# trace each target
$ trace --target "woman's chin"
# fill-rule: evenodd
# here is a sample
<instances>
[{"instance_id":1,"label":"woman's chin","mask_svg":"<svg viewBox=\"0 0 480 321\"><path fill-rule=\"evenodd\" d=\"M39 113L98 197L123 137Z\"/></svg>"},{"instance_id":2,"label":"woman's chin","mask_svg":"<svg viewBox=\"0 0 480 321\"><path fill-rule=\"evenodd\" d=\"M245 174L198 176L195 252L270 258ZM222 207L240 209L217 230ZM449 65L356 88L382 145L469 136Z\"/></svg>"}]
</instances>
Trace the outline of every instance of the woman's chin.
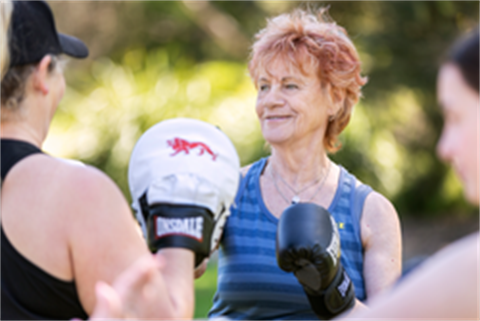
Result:
<instances>
[{"instance_id":1,"label":"woman's chin","mask_svg":"<svg viewBox=\"0 0 480 321\"><path fill-rule=\"evenodd\" d=\"M280 144L284 142L289 139L291 135L288 130L277 128L271 129L273 128L263 128L262 133L264 138L268 143L272 145L276 144Z\"/></svg>"},{"instance_id":2,"label":"woman's chin","mask_svg":"<svg viewBox=\"0 0 480 321\"><path fill-rule=\"evenodd\" d=\"M288 137L285 137L285 135L264 135L264 137L268 144L269 144L272 146L277 146L285 144L288 140Z\"/></svg>"}]
</instances>

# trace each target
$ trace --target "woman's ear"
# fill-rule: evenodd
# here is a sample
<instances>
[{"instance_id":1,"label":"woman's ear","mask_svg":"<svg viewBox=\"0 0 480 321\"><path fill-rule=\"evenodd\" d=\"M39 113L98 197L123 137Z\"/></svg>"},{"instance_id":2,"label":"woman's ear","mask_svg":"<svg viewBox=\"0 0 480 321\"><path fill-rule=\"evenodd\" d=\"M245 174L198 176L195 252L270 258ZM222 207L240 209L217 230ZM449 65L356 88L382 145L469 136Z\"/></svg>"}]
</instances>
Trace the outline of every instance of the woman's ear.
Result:
<instances>
[{"instance_id":1,"label":"woman's ear","mask_svg":"<svg viewBox=\"0 0 480 321\"><path fill-rule=\"evenodd\" d=\"M33 74L33 88L36 90L40 91L43 95L47 95L49 92L48 78L49 76L49 66L52 60L51 56L46 54L38 64Z\"/></svg>"},{"instance_id":2,"label":"woman's ear","mask_svg":"<svg viewBox=\"0 0 480 321\"><path fill-rule=\"evenodd\" d=\"M327 89L330 105L329 103L328 111L329 119L332 119L331 120L335 119L337 115L341 109L343 105L345 97L345 90L335 87L334 87L329 84L328 83Z\"/></svg>"}]
</instances>

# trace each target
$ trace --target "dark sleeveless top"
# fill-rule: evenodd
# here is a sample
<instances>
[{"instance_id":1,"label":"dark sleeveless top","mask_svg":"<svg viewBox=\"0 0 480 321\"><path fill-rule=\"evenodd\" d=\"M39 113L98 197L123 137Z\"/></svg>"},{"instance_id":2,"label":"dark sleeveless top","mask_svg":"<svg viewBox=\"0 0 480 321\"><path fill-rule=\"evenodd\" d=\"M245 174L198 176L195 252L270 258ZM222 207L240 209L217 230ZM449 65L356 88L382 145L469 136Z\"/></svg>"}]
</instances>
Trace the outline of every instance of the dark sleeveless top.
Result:
<instances>
[{"instance_id":1,"label":"dark sleeveless top","mask_svg":"<svg viewBox=\"0 0 480 321\"><path fill-rule=\"evenodd\" d=\"M9 241L4 232L2 226L1 231L1 320L56 319L68 320L75 317L87 320L88 316L81 305L79 300L75 283L61 280L49 274L38 267L17 251ZM2 184L9 171L13 166L24 158L33 154L42 153L40 149L26 142L8 139L1 139L1 176Z\"/></svg>"}]
</instances>

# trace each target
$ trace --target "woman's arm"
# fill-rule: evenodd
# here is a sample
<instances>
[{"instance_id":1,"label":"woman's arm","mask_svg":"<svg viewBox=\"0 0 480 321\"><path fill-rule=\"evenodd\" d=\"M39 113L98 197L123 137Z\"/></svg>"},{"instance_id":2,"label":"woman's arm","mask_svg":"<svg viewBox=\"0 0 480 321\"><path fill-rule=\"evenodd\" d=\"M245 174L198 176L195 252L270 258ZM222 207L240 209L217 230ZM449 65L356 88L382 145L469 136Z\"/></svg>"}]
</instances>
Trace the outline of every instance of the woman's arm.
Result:
<instances>
[{"instance_id":1,"label":"woman's arm","mask_svg":"<svg viewBox=\"0 0 480 321\"><path fill-rule=\"evenodd\" d=\"M95 303L95 285L100 280L112 285L117 278L141 257L151 255L143 238L139 235L137 227L128 205L120 191L108 177L96 169L86 167L79 168L64 176L65 184L61 195L55 196L63 200L65 207L64 213L69 221L69 248L74 276L80 300L84 308L88 314L92 313ZM165 249L158 252L156 256L163 257L167 263L162 270L158 270L152 276L151 281L152 287L150 293L153 297L150 301L158 302L148 310L145 306L143 313L143 318L191 318L193 314L193 280L194 252L184 249Z\"/></svg>"},{"instance_id":2,"label":"woman's arm","mask_svg":"<svg viewBox=\"0 0 480 321\"><path fill-rule=\"evenodd\" d=\"M159 271L166 265L161 256L154 256L147 254L139 259L126 270L119 275L112 286L102 281L98 281L95 286L96 302L94 310L88 319L92 320L115 319L140 319L154 314L150 313L153 307L155 310L158 303L155 291L159 289L155 286L155 281Z\"/></svg>"},{"instance_id":3,"label":"woman's arm","mask_svg":"<svg viewBox=\"0 0 480 321\"><path fill-rule=\"evenodd\" d=\"M401 231L398 216L394 207L385 197L376 192L372 192L366 198L362 217L360 222L361 230L361 236L364 249L364 276L367 299L369 300L390 287L396 282L401 275L402 263Z\"/></svg>"},{"instance_id":4,"label":"woman's arm","mask_svg":"<svg viewBox=\"0 0 480 321\"><path fill-rule=\"evenodd\" d=\"M365 250L364 255L364 274L366 293L369 300L390 287L394 284L401 274L401 237L400 226L397 214L392 204L383 196L376 192L371 192L366 199L360 223L362 243ZM369 308L364 303L356 299L354 307L348 312L343 314L343 317L349 318Z\"/></svg>"},{"instance_id":5,"label":"woman's arm","mask_svg":"<svg viewBox=\"0 0 480 321\"><path fill-rule=\"evenodd\" d=\"M403 280L391 291L375 298L369 305L369 309L356 314L345 316L349 318L371 319L376 318L392 320L420 319L442 320L446 319L465 320L479 320L480 315L479 308L479 277L478 273L479 263L479 234L475 233L449 246L424 263Z\"/></svg>"}]
</instances>

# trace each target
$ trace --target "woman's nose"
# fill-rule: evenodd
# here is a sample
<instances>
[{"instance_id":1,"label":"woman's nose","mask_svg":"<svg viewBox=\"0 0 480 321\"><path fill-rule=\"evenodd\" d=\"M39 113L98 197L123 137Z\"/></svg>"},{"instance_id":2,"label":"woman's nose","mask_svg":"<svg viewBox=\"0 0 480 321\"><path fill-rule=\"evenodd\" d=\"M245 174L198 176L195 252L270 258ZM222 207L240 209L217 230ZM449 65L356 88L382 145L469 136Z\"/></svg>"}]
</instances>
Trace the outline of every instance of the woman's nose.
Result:
<instances>
[{"instance_id":1,"label":"woman's nose","mask_svg":"<svg viewBox=\"0 0 480 321\"><path fill-rule=\"evenodd\" d=\"M272 86L269 91L268 91L264 97L264 105L269 108L273 108L281 106L285 103L285 101L280 89L278 86Z\"/></svg>"}]
</instances>

